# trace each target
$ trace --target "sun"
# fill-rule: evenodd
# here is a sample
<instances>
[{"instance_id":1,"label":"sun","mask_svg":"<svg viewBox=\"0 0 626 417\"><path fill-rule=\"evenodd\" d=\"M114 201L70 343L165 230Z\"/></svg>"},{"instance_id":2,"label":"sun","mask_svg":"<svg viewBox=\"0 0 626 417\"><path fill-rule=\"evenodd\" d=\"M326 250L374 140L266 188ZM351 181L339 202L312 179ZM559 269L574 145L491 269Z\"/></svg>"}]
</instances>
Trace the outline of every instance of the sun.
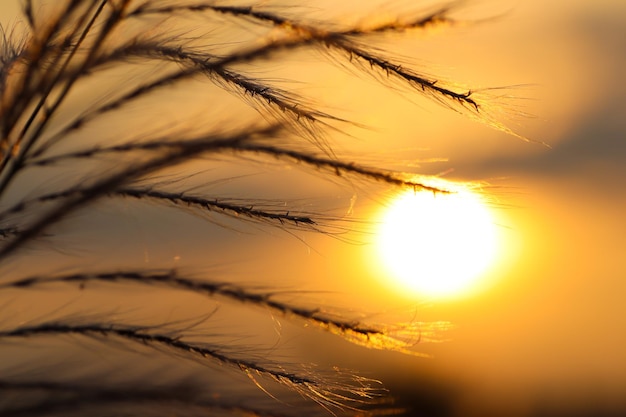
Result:
<instances>
[{"instance_id":1,"label":"sun","mask_svg":"<svg viewBox=\"0 0 626 417\"><path fill-rule=\"evenodd\" d=\"M497 230L492 216L487 206L478 194L467 191L461 191L448 194L410 191L399 195L382 217L377 239L378 252L384 265L402 285L404 291L407 289L421 295L438 298L459 296L470 292L481 276L495 260L497 249Z\"/></svg>"}]
</instances>

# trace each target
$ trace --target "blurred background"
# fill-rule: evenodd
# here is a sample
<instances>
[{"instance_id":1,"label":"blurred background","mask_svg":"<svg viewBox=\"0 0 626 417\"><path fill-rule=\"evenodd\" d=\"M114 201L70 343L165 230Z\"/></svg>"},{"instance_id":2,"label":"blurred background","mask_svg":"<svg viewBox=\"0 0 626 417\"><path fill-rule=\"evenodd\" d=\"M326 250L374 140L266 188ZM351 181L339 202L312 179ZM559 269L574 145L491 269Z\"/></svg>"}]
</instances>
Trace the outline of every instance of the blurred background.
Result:
<instances>
[{"instance_id":1,"label":"blurred background","mask_svg":"<svg viewBox=\"0 0 626 417\"><path fill-rule=\"evenodd\" d=\"M270 274L263 284L321 294L325 304L372 313L368 318L451 322L454 327L440 336L440 343L417 344L415 350L432 356L428 358L361 349L320 332L303 332L300 325L281 324L280 343L291 354L324 365L338 364L384 382L401 404L424 416L626 416L626 158L626 83L626 3L620 0L527 2L471 2L458 16L497 16L477 23L421 35L380 40L430 71L475 88L512 85L506 92L517 97L510 109L496 116L523 137L549 144L551 148L519 139L487 127L422 98L385 88L370 78L343 71L318 70L316 59L300 63L295 57L274 75L285 78L300 64L298 90L329 106L334 114L365 124L368 128L350 127L345 135L331 138L339 154L394 169L444 176L447 180L484 181L503 237L503 255L482 279L479 288L459 297L443 301L405 292L385 271L372 264L375 236L368 232L341 238L282 232L216 232L212 243L197 247L201 232L189 238L189 247L167 241L168 229L181 226L164 223L160 237L148 236L141 224L152 217L131 218L134 227L146 234L145 242L124 256L160 259L167 267L177 263L181 252L200 265L207 250L216 250L223 262L212 269L231 270L246 282ZM376 218L393 199L394 190L357 184L351 187L295 172L292 178L308 177L311 187L280 193L284 197L300 199L309 207L350 212L358 221ZM335 6L320 2L311 8L349 18L391 8L394 2L357 2ZM0 6L0 21L5 25L17 17L19 1L3 0ZM251 181L263 189L273 177L260 175ZM107 210L98 221L106 235ZM115 246L113 236L96 244Z\"/></svg>"},{"instance_id":2,"label":"blurred background","mask_svg":"<svg viewBox=\"0 0 626 417\"><path fill-rule=\"evenodd\" d=\"M480 86L527 84L515 93L532 99L523 102L521 109L537 116L536 120L518 119L509 126L529 138L549 143L552 149L525 143L461 119L439 124L438 110L388 107L388 116L380 106L370 106L371 120L389 120L385 134L398 139L398 147L426 146L425 157L449 157L447 162L423 165L430 174L455 169L445 177L488 181L501 206L496 210L502 217L502 226L509 239L508 258L490 273L488 288L465 299L447 302L434 301L418 311L432 320L449 320L456 326L441 344L418 347L434 355L434 359L409 359L392 355L383 360L371 358L367 363L380 363L376 370L390 375L381 379L401 385L403 399L415 395L415 404L439 397L441 415L486 416L626 416L626 170L626 122L623 117L626 88L620 79L626 68L626 3L618 1L549 2L519 1L503 17L480 25L439 33L419 44L426 45L424 56L446 69L457 80ZM396 294L398 304L406 305L411 301ZM422 57L421 48L406 49ZM428 390L439 387L438 396Z\"/></svg>"}]
</instances>

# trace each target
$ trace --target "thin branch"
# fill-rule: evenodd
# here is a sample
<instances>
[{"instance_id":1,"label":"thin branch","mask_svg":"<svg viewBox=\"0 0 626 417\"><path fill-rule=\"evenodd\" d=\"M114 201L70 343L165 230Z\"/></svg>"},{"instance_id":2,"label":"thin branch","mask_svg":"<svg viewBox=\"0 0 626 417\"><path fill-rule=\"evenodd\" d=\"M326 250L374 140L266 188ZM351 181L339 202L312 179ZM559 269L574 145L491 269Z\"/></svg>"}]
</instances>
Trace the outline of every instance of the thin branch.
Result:
<instances>
[{"instance_id":1,"label":"thin branch","mask_svg":"<svg viewBox=\"0 0 626 417\"><path fill-rule=\"evenodd\" d=\"M250 97L258 103L275 109L290 116L285 124L286 129L297 126L303 129L316 145L325 149L326 145L320 138L322 130L316 129L315 123L329 128L328 121L348 123L348 121L324 112L318 111L303 105L303 99L288 92L245 76L231 69L226 69L226 64L231 61L232 57L217 59L205 53L196 53L186 52L180 47L169 47L146 43L133 42L129 45L123 46L103 57L96 64L108 62L112 59L120 59L124 57L165 58L186 65L183 69L162 76L148 83L141 85L109 102L104 104L77 117L65 127L46 140L44 144L32 153L31 158L36 158L65 138L68 134L81 128L98 117L110 112L118 110L136 100L167 86L182 82L200 74L210 75L216 84L224 88L228 85L235 86L243 93L243 97ZM246 59L244 54L239 58ZM248 52L254 55L254 50ZM261 50L267 49L264 45Z\"/></svg>"},{"instance_id":2,"label":"thin branch","mask_svg":"<svg viewBox=\"0 0 626 417\"><path fill-rule=\"evenodd\" d=\"M294 19L258 9L251 6L221 6L205 2L188 5L172 5L157 7L149 7L149 3L145 3L129 13L129 17L138 17L153 14L170 15L177 12L189 12L193 13L207 11L248 19L261 23L266 23L288 30L300 31L304 29L309 32L316 30L312 25L296 21ZM352 36L367 35L375 33L394 32L399 32L411 29L418 29L437 24L447 23L448 25L456 21L448 16L451 6L444 6L429 14L403 22L393 21L366 28L353 27L340 33L346 36Z\"/></svg>"},{"instance_id":3,"label":"thin branch","mask_svg":"<svg viewBox=\"0 0 626 417\"><path fill-rule=\"evenodd\" d=\"M55 100L47 107L42 119L31 134L29 138L24 138L25 131L24 130L16 142L18 149L8 169L0 179L0 195L11 182L16 174L22 167L31 147L35 145L40 139L42 133L52 117L64 101L75 83L86 70L104 41L112 32L113 28L119 24L123 16L124 11L130 2L130 0L120 0L119 4L115 6L104 23L98 35L89 49L86 57L79 71L65 83ZM102 0L88 24L81 35L81 40L88 35L108 0ZM41 102L42 106L48 96L48 91ZM0 168L0 172L4 171L5 159ZM79 48L80 42L74 47L74 52ZM73 53L71 53L68 59L72 59ZM25 143L21 144L23 138Z\"/></svg>"},{"instance_id":4,"label":"thin branch","mask_svg":"<svg viewBox=\"0 0 626 417\"><path fill-rule=\"evenodd\" d=\"M83 29L83 25L88 18L90 13L84 13L76 24L70 35L66 36L64 40L58 47L59 51L65 51L71 47L64 62L61 64L56 74L51 75L50 82L46 85L47 77L42 77L36 91L40 91L41 96L39 101L31 112L18 137L15 147L19 148L21 141L48 99L52 90L56 87L63 77L70 63L76 54L105 6L104 1L98 5L95 1L91 6L96 9L86 26ZM53 61L48 64L49 68L48 73L52 73L56 68L59 62L65 55L60 52L53 56ZM78 40L74 40L78 35ZM4 164L0 168L1 172ZM71 88L71 84L67 87Z\"/></svg>"},{"instance_id":5,"label":"thin branch","mask_svg":"<svg viewBox=\"0 0 626 417\"><path fill-rule=\"evenodd\" d=\"M246 152L257 153L282 158L288 158L296 162L302 163L316 168L327 169L337 175L346 174L351 174L393 185L408 187L418 190L439 193L449 193L450 191L443 188L430 185L425 181L417 181L404 179L397 173L387 172L379 169L362 166L352 162L347 162L334 158L318 156L312 153L258 143L253 141L220 141L214 140L208 141L204 138L193 138L174 141L162 139L141 143L131 143L110 147L95 147L90 149L52 156L53 157L35 159L29 163L33 166L46 166L56 164L67 159L80 158L88 158L99 155L131 152L141 150L158 150L170 148L174 149L197 146L199 142L207 142L207 152L211 147L214 152L222 151L227 149L237 153ZM0 214L0 220L5 217Z\"/></svg>"},{"instance_id":6,"label":"thin branch","mask_svg":"<svg viewBox=\"0 0 626 417\"><path fill-rule=\"evenodd\" d=\"M49 277L35 276L0 284L0 288L13 288L26 289L54 283L80 283L82 288L86 283L94 281L113 283L128 282L145 285L160 285L170 288L188 291L212 297L217 296L238 302L267 308L286 317L301 319L331 333L339 336L350 342L373 349L392 350L419 355L409 349L422 340L432 340L436 333L446 327L443 322L433 324L418 322L392 327L379 325L369 326L356 321L337 318L316 308L306 308L275 300L273 293L265 293L251 292L241 287L229 283L200 280L178 275L176 271L159 272L133 271L90 273L82 273Z\"/></svg>"},{"instance_id":7,"label":"thin branch","mask_svg":"<svg viewBox=\"0 0 626 417\"><path fill-rule=\"evenodd\" d=\"M23 230L21 234L0 249L0 259L6 257L56 223L78 209L82 208L90 203L125 184L130 183L142 177L164 168L173 166L199 156L214 149L214 143L209 142L198 142L183 148L173 149L164 155L160 155L149 160L126 168L112 175L104 177L88 188L78 193L72 193L73 190L67 190L71 195L62 203L49 212L41 216L31 225ZM235 134L225 138L215 137L215 140L242 142L257 137L274 137L281 131L281 126L270 126L263 129L251 130L244 129L242 133Z\"/></svg>"},{"instance_id":8,"label":"thin branch","mask_svg":"<svg viewBox=\"0 0 626 417\"><path fill-rule=\"evenodd\" d=\"M123 188L115 191L110 194L141 199L150 199L160 201L167 201L177 205L183 205L195 207L238 217L245 217L256 220L276 221L283 225L287 223L297 226L304 225L316 230L317 223L312 217L304 215L295 215L285 211L279 212L273 212L266 209L256 208L252 204L244 205L238 204L222 199L213 199L204 197L188 195L182 192L174 193L152 189Z\"/></svg>"},{"instance_id":9,"label":"thin branch","mask_svg":"<svg viewBox=\"0 0 626 417\"><path fill-rule=\"evenodd\" d=\"M24 5L28 21L31 27L31 36L25 49L27 66L21 77L17 77L15 91L20 93L14 96L12 101L1 103L0 113L3 120L0 144L2 145L4 158L10 134L16 126L16 122L20 118L30 102L37 95L37 90L30 87L31 83L41 66L45 62L45 58L52 50L46 47L53 42L54 37L58 35L71 16L73 10L81 0L71 0L66 6L54 19L48 19L43 26L35 27L32 2L28 1Z\"/></svg>"},{"instance_id":10,"label":"thin branch","mask_svg":"<svg viewBox=\"0 0 626 417\"><path fill-rule=\"evenodd\" d=\"M49 138L31 154L31 158L41 156L53 146L63 140L68 134L81 128L94 119L105 114L119 109L135 100L145 96L157 90L184 80L191 78L200 71L196 68L181 70L168 74L148 83L139 86L112 101L108 102L101 106L82 115L77 117L68 125L60 131Z\"/></svg>"},{"instance_id":11,"label":"thin branch","mask_svg":"<svg viewBox=\"0 0 626 417\"><path fill-rule=\"evenodd\" d=\"M442 188L430 185L425 182L421 182L403 179L396 173L390 173L378 169L366 167L350 162L324 157L319 157L313 154L269 145L257 144L243 144L239 147L231 149L234 151L255 152L280 157L287 157L302 163L319 168L331 169L337 175L344 173L348 173L385 183L412 188L416 191L429 191L435 193L450 193L450 191Z\"/></svg>"},{"instance_id":12,"label":"thin branch","mask_svg":"<svg viewBox=\"0 0 626 417\"><path fill-rule=\"evenodd\" d=\"M217 65L210 60L216 61L218 57L213 57L205 53L188 52L179 46L173 47L154 45L146 45L142 47L137 45L128 53L146 57L164 57L169 60L194 66L206 73L216 75L225 82L239 87L244 94L248 94L252 97L258 97L264 102L292 115L296 120L305 119L311 122L320 122L324 119L346 122L347 121L325 113L302 106L303 98L261 82L257 79L247 77L231 69L227 69L222 65Z\"/></svg>"},{"instance_id":13,"label":"thin branch","mask_svg":"<svg viewBox=\"0 0 626 417\"><path fill-rule=\"evenodd\" d=\"M365 381L360 379L356 380L354 385L327 381L311 375L305 376L290 372L269 368L249 360L239 359L225 354L217 347L184 341L182 335L172 335L155 332L151 332L146 327L103 324L87 324L83 325L52 322L29 326L23 326L8 330L0 331L0 339L22 338L48 335L52 336L71 335L77 335L87 337L115 337L156 348L167 348L188 357L202 360L209 358L214 360L218 363L240 370L250 377L258 385L254 375L266 377L282 385L289 387L305 397L327 406L346 407L345 401L353 400L349 395L358 395L362 398L373 398L377 393Z\"/></svg>"},{"instance_id":14,"label":"thin branch","mask_svg":"<svg viewBox=\"0 0 626 417\"><path fill-rule=\"evenodd\" d=\"M75 325L59 323L45 323L40 325L19 327L12 330L0 331L0 338L30 337L41 335L53 335L74 334L88 336L115 336L142 344L168 347L192 356L203 358L211 358L222 364L233 366L244 371L251 370L263 375L270 377L278 382L300 385L315 384L314 380L294 374L281 371L272 370L250 361L237 359L220 352L218 348L205 347L189 342L182 341L180 336L174 337L159 333L155 334L146 332L140 327L93 324L83 325Z\"/></svg>"},{"instance_id":15,"label":"thin branch","mask_svg":"<svg viewBox=\"0 0 626 417\"><path fill-rule=\"evenodd\" d=\"M252 7L219 6L205 3L201 4L178 6L174 5L151 9L139 7L128 15L133 16L151 13L168 14L178 11L190 11L195 12L209 10L219 13L228 14L238 17L244 17L285 29L297 41L292 45L288 42L283 44L283 41L271 42L267 45L274 49L298 46L298 41L303 46L310 42L314 42L343 51L350 57L358 57L367 62L372 68L376 67L388 74L394 74L410 84L415 84L423 91L428 91L451 99L464 105L468 105L478 112L479 108L478 102L471 98L472 91L458 92L436 84L438 80L431 80L412 71L393 64L388 60L380 56L372 54L356 46L352 39L376 33L404 31L410 29L424 28L435 24L455 22L448 17L450 6L443 7L428 15L405 22L394 22L384 23L368 28L360 28L356 27L341 31L328 31L272 13L257 10ZM239 58L233 56L230 61L222 64L224 65L251 59L243 56ZM260 47L258 56L265 55L268 51L262 52Z\"/></svg>"},{"instance_id":16,"label":"thin branch","mask_svg":"<svg viewBox=\"0 0 626 417\"><path fill-rule=\"evenodd\" d=\"M393 74L408 83L418 87L418 91L429 92L436 97L444 97L468 107L478 113L480 104L471 97L472 91L458 92L438 84L438 80L433 80L398 65L392 64L389 60L358 47L352 40L368 32L364 30L354 29L335 32L321 30L268 13L255 11L251 8L223 7L212 5L200 5L196 6L174 6L157 9L164 13L179 9L187 9L197 11L208 9L266 20L278 25L288 25L290 36L271 40L266 44L234 52L220 59L205 53L187 53L179 45L175 47L161 46L157 42L152 44L135 40L100 58L100 63L126 56L163 56L192 63L193 67L169 74L139 87L108 103L76 119L60 132L48 140L46 146L36 151L33 156L38 156L68 133L81 127L97 116L119 108L133 100L161 88L187 79L199 73L207 73L215 75L225 82L237 86L252 97L257 97L267 104L292 115L291 121L305 128L315 138L315 132L302 122L313 122L327 119L345 122L345 120L298 105L299 98L246 77L229 68L233 65L267 58L280 51L300 48L313 44L319 44L337 49L345 53L351 58L355 57L388 74ZM424 26L443 19L448 9L443 9L426 17L407 23L407 27L415 27ZM143 15L148 11L140 7L129 13L129 17ZM391 30L394 26L388 24L370 29L375 32ZM500 124L484 120L497 128L512 133Z\"/></svg>"}]
</instances>

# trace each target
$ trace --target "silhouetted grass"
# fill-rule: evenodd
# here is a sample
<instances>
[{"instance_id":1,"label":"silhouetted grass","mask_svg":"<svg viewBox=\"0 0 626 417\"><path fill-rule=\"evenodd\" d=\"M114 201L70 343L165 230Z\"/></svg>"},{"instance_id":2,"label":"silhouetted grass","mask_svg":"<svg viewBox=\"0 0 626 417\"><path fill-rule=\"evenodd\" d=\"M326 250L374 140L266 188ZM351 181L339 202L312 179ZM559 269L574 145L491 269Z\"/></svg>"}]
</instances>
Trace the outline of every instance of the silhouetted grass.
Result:
<instances>
[{"instance_id":1,"label":"silhouetted grass","mask_svg":"<svg viewBox=\"0 0 626 417\"><path fill-rule=\"evenodd\" d=\"M398 18L369 25L307 19L306 8L264 3L244 5L236 2L141 0L69 0L54 2L23 1L24 31L0 29L0 292L0 414L10 416L53 415L215 415L290 416L326 413L353 415L402 413L383 400L385 392L380 383L340 369L312 370L305 364L262 358L267 352L216 334L214 340L194 334L195 326L183 321L130 320L116 311L115 298L90 286L98 282L121 287L124 293L141 295L149 287L158 287L169 294L184 292L236 306L243 311L249 307L315 327L362 346L414 354L413 344L434 338L447 323L370 323L330 313L330 309L283 301L275 290L260 291L206 274L189 275L177 269L157 270L137 258L132 267L118 265L113 258L107 268L93 266L73 256L76 243L63 239L67 231L91 232L94 240L102 230L77 217L91 214L98 205L122 200L135 208L138 201L169 206L174 213L211 213L206 219L220 225L220 217L294 231L326 234L356 226L338 216L300 207L287 199L259 198L184 184L193 177L208 185L237 176L237 169L271 161L308 170L316 176L378 183L430 192L450 192L430 178L389 171L336 157L331 136L356 123L322 110L320 104L285 87L286 81L261 77L262 69L291 54L321 52L327 59L427 97L503 131L514 133L490 115L489 106L474 91L428 76L375 47L372 38L381 34L420 30L436 25L454 26L455 3L419 15L398 13ZM73 283L96 296L88 311L53 305L63 285ZM204 374L207 367L246 377L265 399L258 400L240 381L228 389L222 379ZM179 360L186 358L203 366L192 368L190 380L173 376ZM121 225L109 225L122 243L134 237ZM74 363L91 352L103 359L84 367ZM50 261L51 255L69 274L36 264ZM148 367L160 376L130 383ZM128 355L133 356L124 372L112 365ZM230 169L228 176L211 173L226 160ZM261 270L255 280L272 286L270 274ZM55 372L37 371L40 361L55 364ZM63 356L55 347L69 342L71 359ZM208 98L200 104L180 98L197 98L198 91ZM208 253L207 267L221 260ZM166 371L164 353L175 360ZM42 357L32 353L30 348L44 349ZM90 255L101 261L107 253ZM304 402L288 396L295 392Z\"/></svg>"}]
</instances>

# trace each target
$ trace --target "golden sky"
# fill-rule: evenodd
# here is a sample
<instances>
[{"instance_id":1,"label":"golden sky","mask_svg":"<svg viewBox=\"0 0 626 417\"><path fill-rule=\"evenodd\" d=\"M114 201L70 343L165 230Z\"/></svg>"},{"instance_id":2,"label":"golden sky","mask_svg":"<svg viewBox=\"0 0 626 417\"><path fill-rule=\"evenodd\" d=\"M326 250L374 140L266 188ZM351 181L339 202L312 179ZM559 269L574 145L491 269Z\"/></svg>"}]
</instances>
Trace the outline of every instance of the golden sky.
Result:
<instances>
[{"instance_id":1,"label":"golden sky","mask_svg":"<svg viewBox=\"0 0 626 417\"><path fill-rule=\"evenodd\" d=\"M623 395L626 384L626 308L623 301L626 294L626 192L626 125L622 112L626 89L619 79L626 69L625 6L619 2L548 2L530 1L517 3L509 14L495 22L443 34L434 49L450 45L442 54L453 65L452 74L483 84L533 84L520 89L519 95L531 94L533 99L524 103L524 109L538 118L519 121L515 131L553 145L551 150L458 122L437 127L426 124L426 132L438 138L427 145L434 153L451 158L430 172L443 172L447 166L455 169L451 176L488 181L496 186L493 192L506 207L499 210L509 219L503 226L518 244L516 255L500 269L491 289L471 299L449 304L435 303L423 313L432 318L451 320L457 327L447 342L426 348L436 356L426 365L412 361L417 373L424 366L453 385L461 381L459 409L467 416L508 415L541 415L562 407L570 413L588 409L591 416L626 408ZM423 135L422 124L390 123L404 146ZM407 105L405 112L416 111Z\"/></svg>"},{"instance_id":2,"label":"golden sky","mask_svg":"<svg viewBox=\"0 0 626 417\"><path fill-rule=\"evenodd\" d=\"M269 268L280 284L315 291L329 288L328 305L338 300L348 308L360 308L409 320L448 320L455 327L442 335L442 343L417 345L416 350L430 354L433 358L408 357L403 354L361 350L339 341L301 334L286 326L284 339L294 332L293 349L306 351L312 343L318 343L310 354L318 362L347 362L346 366L367 372L399 390L401 398L453 404L437 415L473 417L505 416L582 415L608 415L626 412L626 203L626 87L622 78L626 71L626 3L619 0L553 1L529 0L520 2L482 2L475 13L499 12L496 19L413 38L387 40L401 53L424 65L428 70L473 87L512 86L511 93L520 97L501 119L517 133L532 140L546 142L551 148L526 142L456 114L428 101L389 91L368 79L338 70L332 79L308 65L298 74L311 83L297 86L344 116L373 128L349 128L350 138L337 138L339 154L356 155L361 161L383 163L386 167L406 170L410 163L446 157L445 161L420 163L418 171L428 174L446 173L445 178L488 183L484 190L491 196L506 253L484 279L484 288L466 297L444 301L406 294L371 265L373 237L356 236L357 244L325 236L298 235L304 242L277 232L263 236L240 234L227 238L220 235L216 250L224 249L224 268L244 252L258 260L241 266L243 272ZM381 187L378 194L314 182L311 188L294 193L294 198L327 198L326 207L348 211L351 197L358 193L353 215L366 219L378 215L393 193ZM0 6L0 20L4 25L15 17L17 1L3 0ZM167 254L183 250L174 244L161 249ZM237 246L237 255L225 250Z\"/></svg>"},{"instance_id":3,"label":"golden sky","mask_svg":"<svg viewBox=\"0 0 626 417\"><path fill-rule=\"evenodd\" d=\"M414 386L425 383L422 374L433 375L445 388L455 392L455 411L464 416L525 416L580 412L607 413L626 410L623 392L626 385L626 308L623 300L626 293L626 192L626 124L622 112L626 89L620 79L626 68L626 46L622 28L626 25L626 6L618 1L551 2L529 1L515 3L502 17L478 25L439 32L427 38L404 41L402 53L433 65L453 79L480 86L521 85L513 93L530 99L516 101L520 111L536 116L504 118L518 134L550 144L552 149L504 135L420 100L414 106L395 93L380 92L386 105L381 107L381 95L364 93L356 99L352 90L336 91L333 102L340 109L348 108L364 122L382 128L358 133L363 153L377 148L380 135L394 140L383 156L396 163L399 159L448 157L448 161L422 164L423 171L433 174L453 169L446 177L490 182L504 233L510 239L507 258L487 279L492 287L467 299L445 302L412 298L380 287L380 278L361 266L371 253L361 248L346 248L337 241L314 246L322 255L302 255L313 265L322 264L333 278L341 264L339 276L349 277L342 291L352 291L354 301L368 297L382 309L408 311L418 301L417 315L432 320L450 320L456 328L446 334L444 343L418 346L435 357L427 360L391 354L381 360L376 351L364 360L371 368ZM345 78L332 85L345 85ZM321 355L332 355L331 347Z\"/></svg>"}]
</instances>

